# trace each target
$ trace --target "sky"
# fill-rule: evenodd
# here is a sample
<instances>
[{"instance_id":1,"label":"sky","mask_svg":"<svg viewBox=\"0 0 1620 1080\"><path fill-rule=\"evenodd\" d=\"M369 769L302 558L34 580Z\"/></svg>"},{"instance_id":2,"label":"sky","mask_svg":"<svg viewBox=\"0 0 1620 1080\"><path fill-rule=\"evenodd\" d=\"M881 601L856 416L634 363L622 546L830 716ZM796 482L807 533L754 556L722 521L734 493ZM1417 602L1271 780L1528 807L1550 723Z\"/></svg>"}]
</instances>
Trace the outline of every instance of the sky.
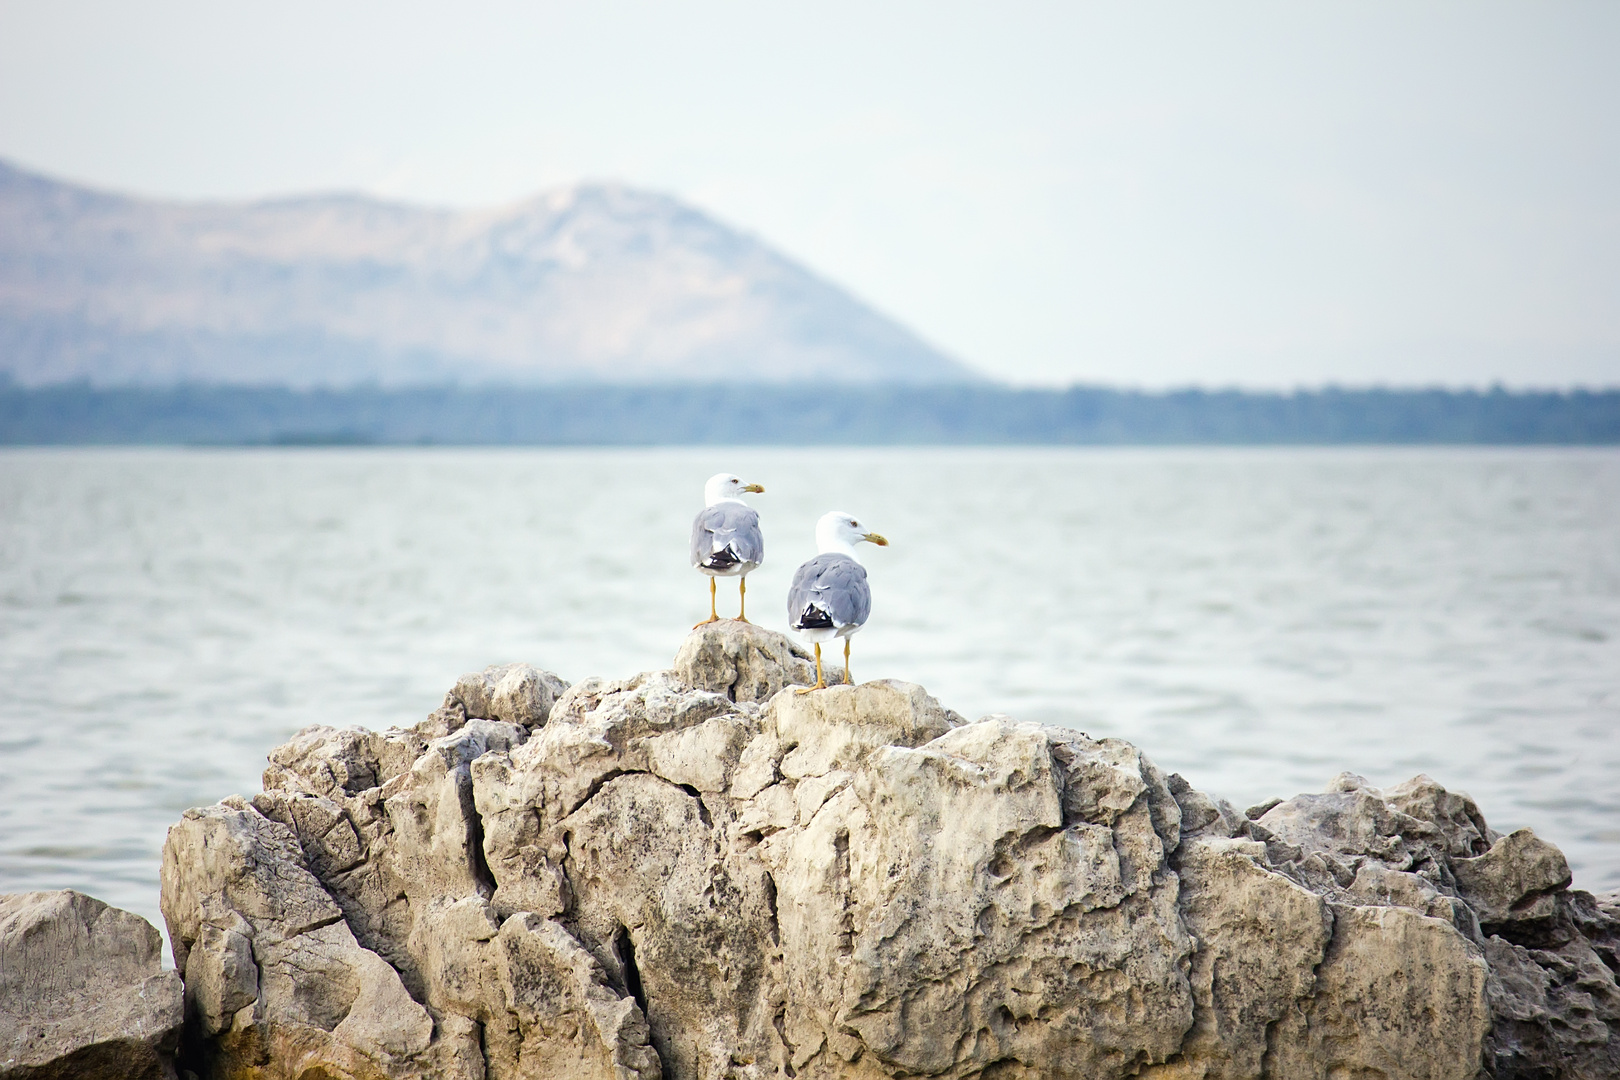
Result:
<instances>
[{"instance_id":1,"label":"sky","mask_svg":"<svg viewBox=\"0 0 1620 1080\"><path fill-rule=\"evenodd\" d=\"M611 180L671 193L777 246L976 368L1016 383L1279 387L1326 385L1620 386L1620 3L883 3L441 3L278 0L276 4L107 0L0 0L0 158L65 179L157 197L234 199L340 189L459 207L506 203L579 180Z\"/></svg>"}]
</instances>

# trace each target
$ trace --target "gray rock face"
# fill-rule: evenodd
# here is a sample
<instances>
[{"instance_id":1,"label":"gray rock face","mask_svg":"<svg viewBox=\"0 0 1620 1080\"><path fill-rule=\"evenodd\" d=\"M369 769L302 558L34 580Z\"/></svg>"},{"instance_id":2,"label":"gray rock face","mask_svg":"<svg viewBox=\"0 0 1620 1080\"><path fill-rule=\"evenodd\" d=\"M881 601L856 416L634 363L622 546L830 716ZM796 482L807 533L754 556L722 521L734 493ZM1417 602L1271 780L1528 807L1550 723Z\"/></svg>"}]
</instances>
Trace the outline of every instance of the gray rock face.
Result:
<instances>
[{"instance_id":1,"label":"gray rock face","mask_svg":"<svg viewBox=\"0 0 1620 1080\"><path fill-rule=\"evenodd\" d=\"M157 1080L174 1077L173 1056L180 1038L182 1018L181 983L175 972L161 970L161 939L156 929L140 917L80 893L65 891L0 895L0 1078L6 1080Z\"/></svg>"},{"instance_id":2,"label":"gray rock face","mask_svg":"<svg viewBox=\"0 0 1620 1080\"><path fill-rule=\"evenodd\" d=\"M1422 777L1384 792L1343 776L1326 792L1240 811L1165 775L1129 743L992 716L970 724L912 685L884 680L796 695L808 665L782 636L724 622L694 632L671 670L565 688L532 669L502 669L463 679L441 710L415 728L381 733L312 728L272 754L263 794L187 813L165 845L164 904L191 1011L186 1063L205 1077L728 1078L1340 1078L1609 1077L1620 1075L1620 909L1572 890L1558 852L1527 833L1493 834L1472 802Z\"/></svg>"}]
</instances>

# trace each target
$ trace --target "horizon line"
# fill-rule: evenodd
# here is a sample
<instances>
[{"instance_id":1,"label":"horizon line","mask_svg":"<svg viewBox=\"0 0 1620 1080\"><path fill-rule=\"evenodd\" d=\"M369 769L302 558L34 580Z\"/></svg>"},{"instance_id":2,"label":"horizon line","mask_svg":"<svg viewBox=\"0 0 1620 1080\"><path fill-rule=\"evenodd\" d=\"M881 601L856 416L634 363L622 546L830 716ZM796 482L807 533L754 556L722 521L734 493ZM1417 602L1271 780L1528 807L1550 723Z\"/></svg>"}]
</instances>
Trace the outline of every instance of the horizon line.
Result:
<instances>
[{"instance_id":1,"label":"horizon line","mask_svg":"<svg viewBox=\"0 0 1620 1080\"><path fill-rule=\"evenodd\" d=\"M1151 397L1191 394L1285 397L1333 394L1427 394L1531 396L1620 393L1620 380L1610 384L1510 385L1499 379L1483 384L1348 382L1297 383L1291 386L1262 386L1233 383L1186 383L1161 386L1082 380L1058 384L1018 383L990 378L918 381L890 380L848 380L758 381L670 379L630 380L571 379L390 382L362 381L337 384L306 384L196 380L102 383L84 379L25 384L7 372L0 372L0 393L65 391L96 392L252 391L309 394L455 392L634 391L712 391L761 392L809 391L834 385L844 390L900 391L916 393L952 391L1011 394L1058 394L1092 392Z\"/></svg>"}]
</instances>

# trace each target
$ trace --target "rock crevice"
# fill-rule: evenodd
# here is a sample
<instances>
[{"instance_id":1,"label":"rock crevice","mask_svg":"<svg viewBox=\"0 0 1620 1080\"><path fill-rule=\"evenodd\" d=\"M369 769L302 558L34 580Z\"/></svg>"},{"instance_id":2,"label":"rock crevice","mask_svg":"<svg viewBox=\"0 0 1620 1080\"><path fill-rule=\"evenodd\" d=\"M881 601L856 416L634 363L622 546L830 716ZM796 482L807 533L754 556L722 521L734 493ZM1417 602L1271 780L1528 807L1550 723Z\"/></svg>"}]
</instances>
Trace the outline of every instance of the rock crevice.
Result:
<instances>
[{"instance_id":1,"label":"rock crevice","mask_svg":"<svg viewBox=\"0 0 1620 1080\"><path fill-rule=\"evenodd\" d=\"M1611 1077L1620 1074L1620 903L1572 891L1562 854L1527 831L1496 835L1471 801L1423 776L1382 792L1347 774L1322 792L1238 810L1163 772L1129 743L992 716L970 724L913 685L886 680L798 695L786 689L811 678L807 659L780 634L721 622L693 632L670 671L573 684L520 664L465 677L421 725L383 732L310 727L272 754L262 794L187 812L165 845L163 907L186 988L186 1066L204 1077L676 1078L1048 1078Z\"/></svg>"}]
</instances>

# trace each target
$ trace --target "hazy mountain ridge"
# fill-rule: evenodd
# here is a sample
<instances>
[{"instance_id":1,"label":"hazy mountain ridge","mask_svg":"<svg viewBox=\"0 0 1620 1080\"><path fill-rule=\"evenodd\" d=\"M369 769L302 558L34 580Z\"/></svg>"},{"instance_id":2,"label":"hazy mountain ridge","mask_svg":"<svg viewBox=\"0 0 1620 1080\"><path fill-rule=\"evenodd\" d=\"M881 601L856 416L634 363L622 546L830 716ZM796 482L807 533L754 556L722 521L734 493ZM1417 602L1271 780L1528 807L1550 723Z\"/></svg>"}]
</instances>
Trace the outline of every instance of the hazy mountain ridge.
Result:
<instances>
[{"instance_id":1,"label":"hazy mountain ridge","mask_svg":"<svg viewBox=\"0 0 1620 1080\"><path fill-rule=\"evenodd\" d=\"M304 386L432 382L717 381L744 369L755 380L785 382L820 376L855 382L950 382L978 376L858 300L761 243L671 198L615 185L578 185L504 208L465 212L413 207L349 195L313 196L239 204L158 202L108 194L50 180L0 163L0 372L27 386L84 380L99 385L205 382Z\"/></svg>"}]
</instances>

